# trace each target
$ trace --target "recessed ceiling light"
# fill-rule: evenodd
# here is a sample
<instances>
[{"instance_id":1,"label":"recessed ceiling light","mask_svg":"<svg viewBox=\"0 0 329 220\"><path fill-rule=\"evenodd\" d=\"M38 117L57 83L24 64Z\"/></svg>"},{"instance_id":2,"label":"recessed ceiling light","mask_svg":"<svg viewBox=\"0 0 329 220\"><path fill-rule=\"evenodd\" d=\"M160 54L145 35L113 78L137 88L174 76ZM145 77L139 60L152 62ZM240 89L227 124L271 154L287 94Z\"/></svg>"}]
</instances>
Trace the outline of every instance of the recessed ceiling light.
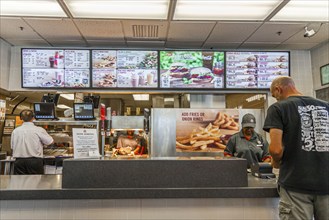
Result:
<instances>
[{"instance_id":1,"label":"recessed ceiling light","mask_svg":"<svg viewBox=\"0 0 329 220\"><path fill-rule=\"evenodd\" d=\"M74 100L74 94L60 94L60 96L68 100Z\"/></svg>"},{"instance_id":2,"label":"recessed ceiling light","mask_svg":"<svg viewBox=\"0 0 329 220\"><path fill-rule=\"evenodd\" d=\"M329 10L328 12L329 5L329 1L327 0L319 0L307 1L295 0L291 0L270 20L273 21L324 21L328 22L329 20Z\"/></svg>"},{"instance_id":3,"label":"recessed ceiling light","mask_svg":"<svg viewBox=\"0 0 329 220\"><path fill-rule=\"evenodd\" d=\"M149 101L149 94L133 94L133 97L135 101Z\"/></svg>"},{"instance_id":4,"label":"recessed ceiling light","mask_svg":"<svg viewBox=\"0 0 329 220\"><path fill-rule=\"evenodd\" d=\"M34 16L55 17L67 17L67 16L61 7L56 0L0 0L0 12L1 16Z\"/></svg>"},{"instance_id":5,"label":"recessed ceiling light","mask_svg":"<svg viewBox=\"0 0 329 220\"><path fill-rule=\"evenodd\" d=\"M133 0L95 0L91 1L79 0L64 0L67 6L74 17L79 18L108 18L131 19L166 19L168 14L170 0L143 0L139 1Z\"/></svg>"},{"instance_id":6,"label":"recessed ceiling light","mask_svg":"<svg viewBox=\"0 0 329 220\"><path fill-rule=\"evenodd\" d=\"M252 0L248 1L244 0L220 0L222 1L214 0L177 0L174 17L174 20L262 20L266 18L283 0L265 0L267 1Z\"/></svg>"}]
</instances>

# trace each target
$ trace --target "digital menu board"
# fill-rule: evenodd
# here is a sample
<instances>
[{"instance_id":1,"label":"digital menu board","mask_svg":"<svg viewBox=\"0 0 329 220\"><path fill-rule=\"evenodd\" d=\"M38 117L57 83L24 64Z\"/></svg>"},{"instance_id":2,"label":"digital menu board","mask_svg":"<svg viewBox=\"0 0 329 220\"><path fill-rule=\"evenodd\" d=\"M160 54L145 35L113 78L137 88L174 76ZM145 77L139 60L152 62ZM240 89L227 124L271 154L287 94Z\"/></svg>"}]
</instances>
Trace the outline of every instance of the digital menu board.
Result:
<instances>
[{"instance_id":1,"label":"digital menu board","mask_svg":"<svg viewBox=\"0 0 329 220\"><path fill-rule=\"evenodd\" d=\"M270 88L271 83L276 77L281 76L289 76L289 52L226 52L226 88L237 88L266 89Z\"/></svg>"},{"instance_id":2,"label":"digital menu board","mask_svg":"<svg viewBox=\"0 0 329 220\"><path fill-rule=\"evenodd\" d=\"M92 75L92 86L95 88L100 88L104 87L111 88L157 88L157 81L158 55L157 51L149 51L127 50L92 50L92 68L93 66Z\"/></svg>"},{"instance_id":3,"label":"digital menu board","mask_svg":"<svg viewBox=\"0 0 329 220\"><path fill-rule=\"evenodd\" d=\"M51 49L22 49L21 53L22 63L22 87L25 88L49 88L47 87L59 88L66 87L64 88L86 87L90 86L90 50L73 50Z\"/></svg>"},{"instance_id":4,"label":"digital menu board","mask_svg":"<svg viewBox=\"0 0 329 220\"><path fill-rule=\"evenodd\" d=\"M224 88L224 52L220 52L194 51L160 51L160 88L201 88L205 89Z\"/></svg>"}]
</instances>

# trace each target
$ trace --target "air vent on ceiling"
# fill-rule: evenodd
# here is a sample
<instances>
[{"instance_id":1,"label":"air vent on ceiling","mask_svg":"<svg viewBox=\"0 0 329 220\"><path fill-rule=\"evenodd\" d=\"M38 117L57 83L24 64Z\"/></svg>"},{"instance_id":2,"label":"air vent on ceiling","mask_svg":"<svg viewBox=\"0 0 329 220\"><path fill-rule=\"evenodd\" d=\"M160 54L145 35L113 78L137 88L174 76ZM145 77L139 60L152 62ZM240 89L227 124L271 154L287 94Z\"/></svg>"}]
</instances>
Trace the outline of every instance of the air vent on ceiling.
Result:
<instances>
[{"instance_id":1,"label":"air vent on ceiling","mask_svg":"<svg viewBox=\"0 0 329 220\"><path fill-rule=\"evenodd\" d=\"M132 25L133 35L134 38L158 38L158 34L159 26L157 25Z\"/></svg>"}]
</instances>

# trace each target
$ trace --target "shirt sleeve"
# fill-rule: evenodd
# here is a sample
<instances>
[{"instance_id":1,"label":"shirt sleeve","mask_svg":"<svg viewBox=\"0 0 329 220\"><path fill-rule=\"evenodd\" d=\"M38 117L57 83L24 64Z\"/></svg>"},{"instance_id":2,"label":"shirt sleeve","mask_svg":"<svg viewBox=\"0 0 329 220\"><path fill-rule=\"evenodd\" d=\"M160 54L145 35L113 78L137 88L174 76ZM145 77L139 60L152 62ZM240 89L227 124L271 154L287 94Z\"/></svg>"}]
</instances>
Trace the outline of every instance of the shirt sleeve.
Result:
<instances>
[{"instance_id":1,"label":"shirt sleeve","mask_svg":"<svg viewBox=\"0 0 329 220\"><path fill-rule=\"evenodd\" d=\"M235 151L235 149L234 151L236 143L235 138L235 136L231 136L231 137L228 142L225 149L224 150L224 156L228 155L233 156Z\"/></svg>"},{"instance_id":2,"label":"shirt sleeve","mask_svg":"<svg viewBox=\"0 0 329 220\"><path fill-rule=\"evenodd\" d=\"M15 149L14 148L15 140L14 142L15 134L15 130L14 130L11 135L11 149Z\"/></svg>"},{"instance_id":3,"label":"shirt sleeve","mask_svg":"<svg viewBox=\"0 0 329 220\"><path fill-rule=\"evenodd\" d=\"M283 130L282 115L282 114L278 106L274 104L275 105L270 106L267 111L267 115L265 119L265 122L263 128L264 131L269 132L270 129L272 128L276 128L282 130Z\"/></svg>"},{"instance_id":4,"label":"shirt sleeve","mask_svg":"<svg viewBox=\"0 0 329 220\"><path fill-rule=\"evenodd\" d=\"M47 133L45 129L41 128L40 129L39 137L41 142L41 143L45 145L49 145L54 141L52 137Z\"/></svg>"}]
</instances>

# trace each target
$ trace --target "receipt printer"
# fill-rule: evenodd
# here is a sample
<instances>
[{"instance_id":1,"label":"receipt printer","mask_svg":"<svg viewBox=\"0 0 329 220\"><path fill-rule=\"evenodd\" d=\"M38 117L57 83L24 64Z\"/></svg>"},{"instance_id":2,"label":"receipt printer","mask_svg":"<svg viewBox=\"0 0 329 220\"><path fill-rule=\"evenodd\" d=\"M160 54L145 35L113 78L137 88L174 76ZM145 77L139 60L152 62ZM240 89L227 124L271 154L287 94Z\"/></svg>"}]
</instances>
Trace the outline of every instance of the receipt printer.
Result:
<instances>
[{"instance_id":1,"label":"receipt printer","mask_svg":"<svg viewBox=\"0 0 329 220\"><path fill-rule=\"evenodd\" d=\"M253 176L264 179L267 178L274 178L276 177L274 173L273 174L273 169L271 165L268 163L258 163L256 164L252 164L251 167L251 172Z\"/></svg>"}]
</instances>

